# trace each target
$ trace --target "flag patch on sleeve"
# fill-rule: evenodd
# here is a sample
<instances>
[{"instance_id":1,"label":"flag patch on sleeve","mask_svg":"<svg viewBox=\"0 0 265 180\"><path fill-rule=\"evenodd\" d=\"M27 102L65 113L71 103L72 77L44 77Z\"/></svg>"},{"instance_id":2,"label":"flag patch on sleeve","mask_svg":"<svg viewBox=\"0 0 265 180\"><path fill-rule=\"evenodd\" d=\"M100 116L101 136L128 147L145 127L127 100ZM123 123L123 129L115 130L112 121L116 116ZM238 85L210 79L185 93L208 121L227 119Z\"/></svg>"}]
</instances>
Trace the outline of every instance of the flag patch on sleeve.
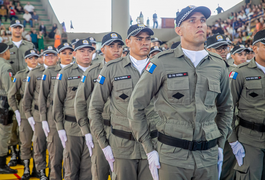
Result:
<instances>
[{"instance_id":1,"label":"flag patch on sleeve","mask_svg":"<svg viewBox=\"0 0 265 180\"><path fill-rule=\"evenodd\" d=\"M97 79L97 82L102 85L104 84L105 78L104 76L100 75L99 75Z\"/></svg>"},{"instance_id":2,"label":"flag patch on sleeve","mask_svg":"<svg viewBox=\"0 0 265 180\"><path fill-rule=\"evenodd\" d=\"M230 72L229 77L230 78L236 80L236 79L238 75L238 73L236 72L232 72L234 71Z\"/></svg>"},{"instance_id":3,"label":"flag patch on sleeve","mask_svg":"<svg viewBox=\"0 0 265 180\"><path fill-rule=\"evenodd\" d=\"M62 78L62 74L57 74L57 80L61 80Z\"/></svg>"},{"instance_id":4,"label":"flag patch on sleeve","mask_svg":"<svg viewBox=\"0 0 265 180\"><path fill-rule=\"evenodd\" d=\"M84 83L86 78L87 77L83 75L81 79L81 82Z\"/></svg>"},{"instance_id":5,"label":"flag patch on sleeve","mask_svg":"<svg viewBox=\"0 0 265 180\"><path fill-rule=\"evenodd\" d=\"M44 82L46 80L46 76L47 75L43 74L42 79Z\"/></svg>"},{"instance_id":6,"label":"flag patch on sleeve","mask_svg":"<svg viewBox=\"0 0 265 180\"><path fill-rule=\"evenodd\" d=\"M13 77L13 76L12 72L9 72L9 76L12 77Z\"/></svg>"},{"instance_id":7,"label":"flag patch on sleeve","mask_svg":"<svg viewBox=\"0 0 265 180\"><path fill-rule=\"evenodd\" d=\"M146 67L146 71L147 71L152 74L157 66L151 62L150 61Z\"/></svg>"},{"instance_id":8,"label":"flag patch on sleeve","mask_svg":"<svg viewBox=\"0 0 265 180\"><path fill-rule=\"evenodd\" d=\"M14 78L13 81L14 84L16 82L16 78Z\"/></svg>"},{"instance_id":9,"label":"flag patch on sleeve","mask_svg":"<svg viewBox=\"0 0 265 180\"><path fill-rule=\"evenodd\" d=\"M27 82L30 82L30 78L31 77L27 76Z\"/></svg>"}]
</instances>

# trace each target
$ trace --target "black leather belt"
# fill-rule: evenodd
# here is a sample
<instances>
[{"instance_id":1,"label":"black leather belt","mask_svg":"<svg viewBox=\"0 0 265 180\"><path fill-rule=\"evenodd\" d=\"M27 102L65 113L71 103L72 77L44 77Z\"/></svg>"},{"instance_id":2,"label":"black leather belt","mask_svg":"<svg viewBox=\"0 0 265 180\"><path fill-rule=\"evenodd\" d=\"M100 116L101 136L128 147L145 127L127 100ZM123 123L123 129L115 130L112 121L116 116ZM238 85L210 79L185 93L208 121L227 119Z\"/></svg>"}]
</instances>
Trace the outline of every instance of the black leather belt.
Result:
<instances>
[{"instance_id":1,"label":"black leather belt","mask_svg":"<svg viewBox=\"0 0 265 180\"><path fill-rule=\"evenodd\" d=\"M216 139L209 141L199 141L201 142L195 141L190 141L176 138L169 136L166 135L159 132L158 133L158 141L159 141L167 145L168 145L185 149L192 151L201 150L207 150L216 146L217 144L217 139Z\"/></svg>"},{"instance_id":2,"label":"black leather belt","mask_svg":"<svg viewBox=\"0 0 265 180\"><path fill-rule=\"evenodd\" d=\"M131 132L121 131L123 130L112 129L112 134L114 134L114 135L119 137L122 138L130 140L135 141L135 140ZM157 130L155 130L150 133L151 138L156 138L157 136Z\"/></svg>"},{"instance_id":3,"label":"black leather belt","mask_svg":"<svg viewBox=\"0 0 265 180\"><path fill-rule=\"evenodd\" d=\"M34 109L36 110L40 110L39 109L37 105L34 105Z\"/></svg>"},{"instance_id":4,"label":"black leather belt","mask_svg":"<svg viewBox=\"0 0 265 180\"><path fill-rule=\"evenodd\" d=\"M65 116L65 120L71 122L77 122L75 117L70 116L66 115Z\"/></svg>"},{"instance_id":5,"label":"black leather belt","mask_svg":"<svg viewBox=\"0 0 265 180\"><path fill-rule=\"evenodd\" d=\"M104 119L104 125L109 126L111 126L110 120L108 120Z\"/></svg>"},{"instance_id":6,"label":"black leather belt","mask_svg":"<svg viewBox=\"0 0 265 180\"><path fill-rule=\"evenodd\" d=\"M256 123L247 121L239 117L240 121L239 120L239 125L246 128L260 132L265 132L265 125L260 123Z\"/></svg>"}]
</instances>

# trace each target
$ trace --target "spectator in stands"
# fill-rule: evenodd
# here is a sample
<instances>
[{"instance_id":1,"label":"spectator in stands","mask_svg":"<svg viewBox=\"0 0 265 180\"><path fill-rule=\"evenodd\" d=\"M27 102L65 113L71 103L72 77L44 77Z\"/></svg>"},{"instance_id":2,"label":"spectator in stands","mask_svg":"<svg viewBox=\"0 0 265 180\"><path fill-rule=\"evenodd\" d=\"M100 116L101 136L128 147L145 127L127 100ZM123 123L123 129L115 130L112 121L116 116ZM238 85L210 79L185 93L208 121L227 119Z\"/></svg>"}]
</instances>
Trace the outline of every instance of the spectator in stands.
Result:
<instances>
[{"instance_id":1,"label":"spectator in stands","mask_svg":"<svg viewBox=\"0 0 265 180\"><path fill-rule=\"evenodd\" d=\"M26 23L29 23L32 28L33 26L31 13L30 15L29 12L25 10L25 14L23 15L24 23L23 21L24 29L26 27Z\"/></svg>"},{"instance_id":2,"label":"spectator in stands","mask_svg":"<svg viewBox=\"0 0 265 180\"><path fill-rule=\"evenodd\" d=\"M66 43L67 41L67 34L64 30L63 28L62 32L63 31L61 35L62 43Z\"/></svg>"},{"instance_id":3,"label":"spectator in stands","mask_svg":"<svg viewBox=\"0 0 265 180\"><path fill-rule=\"evenodd\" d=\"M61 35L59 30L57 28L56 32L55 37L54 36L55 40L54 43L54 47L57 48L61 43Z\"/></svg>"},{"instance_id":4,"label":"spectator in stands","mask_svg":"<svg viewBox=\"0 0 265 180\"><path fill-rule=\"evenodd\" d=\"M157 30L158 26L157 15L155 12L153 15L153 29L156 28Z\"/></svg>"},{"instance_id":5,"label":"spectator in stands","mask_svg":"<svg viewBox=\"0 0 265 180\"><path fill-rule=\"evenodd\" d=\"M24 13L24 9L23 8L20 4L19 2L18 2L15 7L16 11L20 14Z\"/></svg>"},{"instance_id":6,"label":"spectator in stands","mask_svg":"<svg viewBox=\"0 0 265 180\"><path fill-rule=\"evenodd\" d=\"M54 39L55 34L56 34L57 29L57 25L55 22L49 34L49 38Z\"/></svg>"},{"instance_id":7,"label":"spectator in stands","mask_svg":"<svg viewBox=\"0 0 265 180\"><path fill-rule=\"evenodd\" d=\"M11 22L13 18L18 19L18 17L16 15L16 11L14 7L10 7L9 12L9 17Z\"/></svg>"},{"instance_id":8,"label":"spectator in stands","mask_svg":"<svg viewBox=\"0 0 265 180\"><path fill-rule=\"evenodd\" d=\"M1 20L3 16L5 19L5 23L7 20L7 11L4 6L1 6L0 13L0 20Z\"/></svg>"},{"instance_id":9,"label":"spectator in stands","mask_svg":"<svg viewBox=\"0 0 265 180\"><path fill-rule=\"evenodd\" d=\"M33 12L32 18L34 27L36 27L38 25L39 19L39 15L36 14L36 12Z\"/></svg>"},{"instance_id":10,"label":"spectator in stands","mask_svg":"<svg viewBox=\"0 0 265 180\"><path fill-rule=\"evenodd\" d=\"M230 20L234 19L234 12L231 12L231 15L229 17Z\"/></svg>"},{"instance_id":11,"label":"spectator in stands","mask_svg":"<svg viewBox=\"0 0 265 180\"><path fill-rule=\"evenodd\" d=\"M31 34L30 36L31 32L29 32L31 31L27 32L25 36L24 35L25 40L29 41L30 43L31 41Z\"/></svg>"},{"instance_id":12,"label":"spectator in stands","mask_svg":"<svg viewBox=\"0 0 265 180\"><path fill-rule=\"evenodd\" d=\"M8 10L13 6L13 2L11 1L8 2L10 3L6 5L6 9Z\"/></svg>"},{"instance_id":13,"label":"spectator in stands","mask_svg":"<svg viewBox=\"0 0 265 180\"><path fill-rule=\"evenodd\" d=\"M0 5L2 6L4 4L4 0L0 0Z\"/></svg>"},{"instance_id":14,"label":"spectator in stands","mask_svg":"<svg viewBox=\"0 0 265 180\"><path fill-rule=\"evenodd\" d=\"M216 9L218 14L219 14L223 11L224 12L223 8L219 6L219 3L218 6Z\"/></svg>"},{"instance_id":15,"label":"spectator in stands","mask_svg":"<svg viewBox=\"0 0 265 180\"><path fill-rule=\"evenodd\" d=\"M5 43L9 42L9 39L6 33L6 31L3 31L2 35L1 36L3 40L3 43Z\"/></svg>"},{"instance_id":16,"label":"spectator in stands","mask_svg":"<svg viewBox=\"0 0 265 180\"><path fill-rule=\"evenodd\" d=\"M33 30L33 31L30 36L31 36L31 41L34 45L37 50L38 46L38 42L36 30Z\"/></svg>"},{"instance_id":17,"label":"spectator in stands","mask_svg":"<svg viewBox=\"0 0 265 180\"><path fill-rule=\"evenodd\" d=\"M10 2L9 0L5 0L4 2L4 6L7 8L9 6Z\"/></svg>"},{"instance_id":18,"label":"spectator in stands","mask_svg":"<svg viewBox=\"0 0 265 180\"><path fill-rule=\"evenodd\" d=\"M39 27L39 32L40 30L43 34L45 38L47 34L46 31L46 27L42 21L41 24Z\"/></svg>"},{"instance_id":19,"label":"spectator in stands","mask_svg":"<svg viewBox=\"0 0 265 180\"><path fill-rule=\"evenodd\" d=\"M34 6L29 3L31 2L26 2L28 3L24 6L24 10L27 11L32 15L33 15L33 12L35 8Z\"/></svg>"},{"instance_id":20,"label":"spectator in stands","mask_svg":"<svg viewBox=\"0 0 265 180\"><path fill-rule=\"evenodd\" d=\"M247 18L245 14L245 12L244 14L242 10L237 18L237 20L241 20L240 19L243 21L245 21Z\"/></svg>"},{"instance_id":21,"label":"spectator in stands","mask_svg":"<svg viewBox=\"0 0 265 180\"><path fill-rule=\"evenodd\" d=\"M260 21L261 20L257 19L255 20L256 26L256 32L260 31L261 29L262 31L262 26L263 26Z\"/></svg>"},{"instance_id":22,"label":"spectator in stands","mask_svg":"<svg viewBox=\"0 0 265 180\"><path fill-rule=\"evenodd\" d=\"M248 15L250 11L250 7L251 6L247 5L245 10L245 14Z\"/></svg>"},{"instance_id":23,"label":"spectator in stands","mask_svg":"<svg viewBox=\"0 0 265 180\"><path fill-rule=\"evenodd\" d=\"M41 50L44 50L44 37L41 30L40 32L39 30L39 33L37 37L38 39L38 49L41 53Z\"/></svg>"}]
</instances>

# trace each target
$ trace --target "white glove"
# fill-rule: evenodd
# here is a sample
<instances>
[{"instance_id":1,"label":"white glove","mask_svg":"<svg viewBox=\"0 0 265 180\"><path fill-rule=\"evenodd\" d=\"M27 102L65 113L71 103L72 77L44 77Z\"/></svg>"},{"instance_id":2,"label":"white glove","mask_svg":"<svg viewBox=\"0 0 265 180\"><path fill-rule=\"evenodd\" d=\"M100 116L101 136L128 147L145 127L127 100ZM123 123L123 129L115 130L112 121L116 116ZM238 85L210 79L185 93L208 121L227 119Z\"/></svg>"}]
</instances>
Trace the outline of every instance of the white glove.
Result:
<instances>
[{"instance_id":1,"label":"white glove","mask_svg":"<svg viewBox=\"0 0 265 180\"><path fill-rule=\"evenodd\" d=\"M50 132L48 123L46 122L48 121L42 121L42 128L44 132L46 137L47 137L49 132Z\"/></svg>"},{"instance_id":2,"label":"white glove","mask_svg":"<svg viewBox=\"0 0 265 180\"><path fill-rule=\"evenodd\" d=\"M65 143L67 140L67 138L65 130L60 130L58 131L59 137L60 138L63 148L65 148Z\"/></svg>"},{"instance_id":3,"label":"white glove","mask_svg":"<svg viewBox=\"0 0 265 180\"><path fill-rule=\"evenodd\" d=\"M149 164L149 168L152 176L153 178L153 180L159 180L158 171L159 168L160 170L159 156L158 152L154 150L152 151L151 152L147 154Z\"/></svg>"},{"instance_id":4,"label":"white glove","mask_svg":"<svg viewBox=\"0 0 265 180\"><path fill-rule=\"evenodd\" d=\"M92 136L89 132L88 134L85 134L85 136L86 144L89 150L90 156L91 158L92 154L92 148L94 148L93 139L92 141Z\"/></svg>"},{"instance_id":5,"label":"white glove","mask_svg":"<svg viewBox=\"0 0 265 180\"><path fill-rule=\"evenodd\" d=\"M233 153L235 156L237 160L238 165L241 166L243 163L243 159L245 156L245 151L241 143L237 141L233 143L229 143L233 151Z\"/></svg>"},{"instance_id":6,"label":"white glove","mask_svg":"<svg viewBox=\"0 0 265 180\"><path fill-rule=\"evenodd\" d=\"M21 118L20 113L17 109L15 112L15 113L18 125L20 126L21 122Z\"/></svg>"},{"instance_id":7,"label":"white glove","mask_svg":"<svg viewBox=\"0 0 265 180\"><path fill-rule=\"evenodd\" d=\"M33 117L29 117L31 118L28 118L28 121L33 131L35 131L34 124L35 126L35 122Z\"/></svg>"},{"instance_id":8,"label":"white glove","mask_svg":"<svg viewBox=\"0 0 265 180\"><path fill-rule=\"evenodd\" d=\"M220 179L221 174L222 170L223 160L223 149L219 147L218 148L218 161L217 165L218 171L218 179Z\"/></svg>"},{"instance_id":9,"label":"white glove","mask_svg":"<svg viewBox=\"0 0 265 180\"><path fill-rule=\"evenodd\" d=\"M105 157L109 164L112 172L113 172L113 163L115 160L113 155L112 150L110 146L108 146L103 149L102 150L105 156Z\"/></svg>"}]
</instances>

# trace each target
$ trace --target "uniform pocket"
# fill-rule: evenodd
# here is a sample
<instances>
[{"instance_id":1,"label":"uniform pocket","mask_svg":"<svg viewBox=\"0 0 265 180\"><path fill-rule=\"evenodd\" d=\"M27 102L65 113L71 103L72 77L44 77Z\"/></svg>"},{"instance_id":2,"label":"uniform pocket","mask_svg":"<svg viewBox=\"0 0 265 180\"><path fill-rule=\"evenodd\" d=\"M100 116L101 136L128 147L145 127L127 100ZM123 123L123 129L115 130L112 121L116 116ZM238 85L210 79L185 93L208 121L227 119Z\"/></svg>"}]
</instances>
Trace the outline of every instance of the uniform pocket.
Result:
<instances>
[{"instance_id":1,"label":"uniform pocket","mask_svg":"<svg viewBox=\"0 0 265 180\"><path fill-rule=\"evenodd\" d=\"M261 80L250 80L252 81L247 81L245 82L246 90L246 94L247 100L249 100L253 102L254 101L262 99L264 97L263 93L262 82Z\"/></svg>"},{"instance_id":2,"label":"uniform pocket","mask_svg":"<svg viewBox=\"0 0 265 180\"><path fill-rule=\"evenodd\" d=\"M169 79L167 80L168 98L171 103L178 104L190 104L190 98L191 100L189 86L189 81L188 77L179 77L177 78Z\"/></svg>"},{"instance_id":3,"label":"uniform pocket","mask_svg":"<svg viewBox=\"0 0 265 180\"><path fill-rule=\"evenodd\" d=\"M208 141L215 139L216 139L222 136L222 135L219 130L216 124L217 123L213 123L209 125L203 125L202 128L204 132L205 138Z\"/></svg>"},{"instance_id":4,"label":"uniform pocket","mask_svg":"<svg viewBox=\"0 0 265 180\"><path fill-rule=\"evenodd\" d=\"M132 83L131 79L127 79L129 80L124 80L118 81L114 83L114 96L117 101L116 102L124 103L125 102L129 102L130 96L131 98L132 90Z\"/></svg>"},{"instance_id":5,"label":"uniform pocket","mask_svg":"<svg viewBox=\"0 0 265 180\"><path fill-rule=\"evenodd\" d=\"M236 163L235 167L234 168L235 172L236 170L236 175L237 179L244 180L248 180L252 178L250 178L249 169L249 165L244 164L244 158L243 160L243 164L244 165L240 166Z\"/></svg>"},{"instance_id":6,"label":"uniform pocket","mask_svg":"<svg viewBox=\"0 0 265 180\"><path fill-rule=\"evenodd\" d=\"M220 88L220 82L218 80L208 79L207 78L208 82L208 91L206 92L205 101L204 99L204 104L207 106L214 106L215 104L215 100L219 92L220 93L221 93Z\"/></svg>"}]
</instances>

